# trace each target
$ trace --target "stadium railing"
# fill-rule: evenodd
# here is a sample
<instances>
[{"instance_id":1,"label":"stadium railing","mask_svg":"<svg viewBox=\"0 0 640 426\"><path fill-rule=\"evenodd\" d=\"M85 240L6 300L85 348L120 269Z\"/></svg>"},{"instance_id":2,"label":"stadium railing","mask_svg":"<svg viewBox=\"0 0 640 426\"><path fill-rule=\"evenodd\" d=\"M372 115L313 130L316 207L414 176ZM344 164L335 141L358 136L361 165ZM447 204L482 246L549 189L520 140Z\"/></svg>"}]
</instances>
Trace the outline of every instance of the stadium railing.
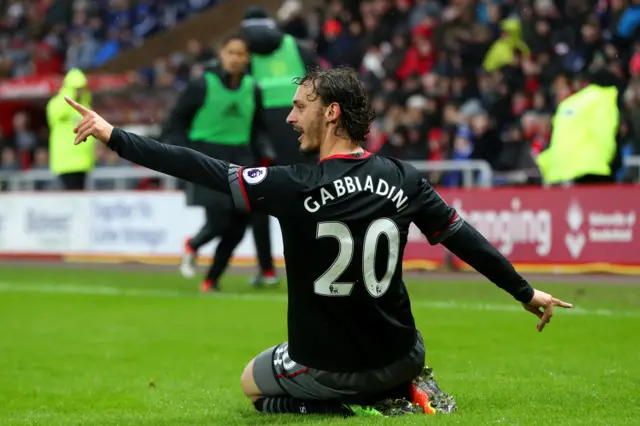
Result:
<instances>
[{"instance_id":1,"label":"stadium railing","mask_svg":"<svg viewBox=\"0 0 640 426\"><path fill-rule=\"evenodd\" d=\"M113 189L118 190L123 190L128 189L128 181L132 179L139 179L156 178L160 180L162 189L172 190L177 188L177 179L168 175L145 168L102 167L101 167L95 169L88 175L87 182L87 190L95 190L98 186L98 182L105 181L114 183ZM13 191L31 191L36 189L38 183L44 182L49 183L56 181L56 176L52 174L49 170L28 170L19 172L0 172L0 181L4 181L8 190Z\"/></svg>"},{"instance_id":2,"label":"stadium railing","mask_svg":"<svg viewBox=\"0 0 640 426\"><path fill-rule=\"evenodd\" d=\"M476 186L489 187L493 186L493 171L489 163L483 160L468 160L458 161L447 160L445 161L409 161L418 171L425 172L462 172L462 182L464 187L468 188Z\"/></svg>"},{"instance_id":3,"label":"stadium railing","mask_svg":"<svg viewBox=\"0 0 640 426\"><path fill-rule=\"evenodd\" d=\"M639 172L640 170L640 155L636 155L632 156L629 156L624 158L624 165L629 168L637 168ZM640 182L640 173L635 176L638 176L638 182Z\"/></svg>"},{"instance_id":4,"label":"stadium railing","mask_svg":"<svg viewBox=\"0 0 640 426\"><path fill-rule=\"evenodd\" d=\"M87 189L92 190L98 187L97 182L113 182L115 190L123 190L128 188L128 182L133 179L159 178L162 189L171 190L178 188L177 179L159 172L143 168L109 167L100 167L95 169L88 175L87 184ZM489 164L482 160L471 160L467 161L439 161L435 162L425 161L415 161L409 162L422 172L461 172L464 187L482 186L487 187L492 186L493 178L493 172ZM35 190L39 182L51 183L56 181L56 177L48 170L28 170L17 172L0 172L0 181L6 182L6 188L11 191Z\"/></svg>"},{"instance_id":5,"label":"stadium railing","mask_svg":"<svg viewBox=\"0 0 640 426\"><path fill-rule=\"evenodd\" d=\"M420 171L425 173L436 172L462 172L462 183L465 188L476 187L493 187L496 175L485 160L468 160L466 161L410 161L410 163ZM178 180L168 175L144 168L108 167L100 167L93 170L89 175L87 181L87 189L92 190L97 188L99 182L113 182L113 189L120 190L129 189L128 185L131 179L143 179L152 178L159 179L161 188L167 190L173 190L178 188ZM0 181L7 183L5 188L11 191L30 190L35 190L39 182L51 183L56 181L56 177L48 170L28 170L17 172L0 171ZM631 156L624 159L625 167L640 169L640 156ZM520 171L527 176L530 171Z\"/></svg>"}]
</instances>

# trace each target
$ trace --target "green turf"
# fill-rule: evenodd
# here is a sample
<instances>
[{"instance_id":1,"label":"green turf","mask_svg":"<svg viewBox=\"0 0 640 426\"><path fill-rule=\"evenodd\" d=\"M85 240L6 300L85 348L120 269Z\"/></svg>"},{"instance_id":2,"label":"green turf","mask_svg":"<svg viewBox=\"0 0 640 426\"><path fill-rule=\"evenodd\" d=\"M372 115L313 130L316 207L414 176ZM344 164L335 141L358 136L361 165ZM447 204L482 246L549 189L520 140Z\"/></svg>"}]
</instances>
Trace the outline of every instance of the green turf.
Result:
<instances>
[{"instance_id":1,"label":"green turf","mask_svg":"<svg viewBox=\"0 0 640 426\"><path fill-rule=\"evenodd\" d=\"M196 292L197 283L183 280L173 273L10 268L0 268L0 425L174 425L381 424L548 425L571 424L631 425L640 423L640 286L557 285L543 284L539 287L578 304L576 312L558 312L544 333L535 332L536 319L489 283L430 282L429 277L409 282L416 318L428 346L427 362L434 367L440 385L458 398L459 412L448 417L362 418L347 419L295 416L259 416L243 398L238 381L245 364L261 350L286 339L286 305L282 290L252 290L244 277L229 277L224 284L226 293L247 297L201 297Z\"/></svg>"}]
</instances>

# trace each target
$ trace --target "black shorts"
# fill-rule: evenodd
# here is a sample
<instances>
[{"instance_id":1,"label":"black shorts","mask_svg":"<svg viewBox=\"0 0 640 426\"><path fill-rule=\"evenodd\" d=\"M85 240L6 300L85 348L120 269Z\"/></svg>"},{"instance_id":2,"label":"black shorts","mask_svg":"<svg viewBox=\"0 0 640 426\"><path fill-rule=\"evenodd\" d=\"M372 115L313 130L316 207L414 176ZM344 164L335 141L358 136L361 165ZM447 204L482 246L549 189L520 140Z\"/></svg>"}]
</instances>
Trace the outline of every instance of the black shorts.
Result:
<instances>
[{"instance_id":1,"label":"black shorts","mask_svg":"<svg viewBox=\"0 0 640 426\"><path fill-rule=\"evenodd\" d=\"M253 368L253 378L258 388L264 396L290 396L301 399L358 401L364 400L410 383L421 371L425 363L425 349L422 337L418 331L416 343L414 347L407 356L385 367L368 371L349 373L341 373L331 372L310 368L300 364L291 359L288 352L288 343L283 343L266 350L257 356Z\"/></svg>"}]
</instances>

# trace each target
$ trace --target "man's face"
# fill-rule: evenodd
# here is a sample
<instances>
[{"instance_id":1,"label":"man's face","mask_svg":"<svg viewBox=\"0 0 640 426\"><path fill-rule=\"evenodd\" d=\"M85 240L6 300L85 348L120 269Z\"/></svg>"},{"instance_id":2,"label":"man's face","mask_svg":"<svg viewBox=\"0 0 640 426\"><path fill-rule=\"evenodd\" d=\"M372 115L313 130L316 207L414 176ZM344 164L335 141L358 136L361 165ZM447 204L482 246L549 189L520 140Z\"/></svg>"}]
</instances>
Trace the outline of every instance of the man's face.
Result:
<instances>
[{"instance_id":1,"label":"man's face","mask_svg":"<svg viewBox=\"0 0 640 426\"><path fill-rule=\"evenodd\" d=\"M246 43L242 40L232 39L223 48L220 53L220 58L225 71L232 74L238 74L244 71L249 62L249 55Z\"/></svg>"},{"instance_id":2,"label":"man's face","mask_svg":"<svg viewBox=\"0 0 640 426\"><path fill-rule=\"evenodd\" d=\"M473 131L476 135L480 136L485 134L489 128L489 120L488 116L484 114L479 114L481 115L474 116L471 121L471 126Z\"/></svg>"},{"instance_id":3,"label":"man's face","mask_svg":"<svg viewBox=\"0 0 640 426\"><path fill-rule=\"evenodd\" d=\"M598 38L598 33L596 27L592 25L585 24L582 28L581 31L582 37L584 41L585 42L590 44L596 42Z\"/></svg>"},{"instance_id":4,"label":"man's face","mask_svg":"<svg viewBox=\"0 0 640 426\"><path fill-rule=\"evenodd\" d=\"M297 139L300 141L300 152L304 154L314 154L319 152L320 146L326 135L328 122L324 114L324 108L319 98L314 92L313 85L309 82L298 86L293 101L293 108L286 120L292 127L302 135Z\"/></svg>"}]
</instances>

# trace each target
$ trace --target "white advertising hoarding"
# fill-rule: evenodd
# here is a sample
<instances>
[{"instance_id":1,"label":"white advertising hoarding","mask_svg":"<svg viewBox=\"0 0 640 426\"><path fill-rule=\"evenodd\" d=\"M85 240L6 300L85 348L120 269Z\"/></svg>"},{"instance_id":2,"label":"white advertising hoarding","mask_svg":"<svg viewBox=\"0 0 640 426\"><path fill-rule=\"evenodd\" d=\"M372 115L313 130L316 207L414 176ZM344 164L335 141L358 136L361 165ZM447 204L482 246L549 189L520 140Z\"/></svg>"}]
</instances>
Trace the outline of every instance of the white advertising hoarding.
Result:
<instances>
[{"instance_id":1,"label":"white advertising hoarding","mask_svg":"<svg viewBox=\"0 0 640 426\"><path fill-rule=\"evenodd\" d=\"M148 256L179 256L182 252L186 238L195 234L204 223L204 210L197 207L187 207L183 193L179 192L107 192L65 193L35 193L5 193L0 195L0 254L54 254ZM243 240L234 253L237 257L255 258L255 248L252 232L249 228ZM273 256L281 257L283 252L280 229L277 221L272 218L271 227ZM215 241L200 249L200 255L212 255Z\"/></svg>"}]
</instances>

